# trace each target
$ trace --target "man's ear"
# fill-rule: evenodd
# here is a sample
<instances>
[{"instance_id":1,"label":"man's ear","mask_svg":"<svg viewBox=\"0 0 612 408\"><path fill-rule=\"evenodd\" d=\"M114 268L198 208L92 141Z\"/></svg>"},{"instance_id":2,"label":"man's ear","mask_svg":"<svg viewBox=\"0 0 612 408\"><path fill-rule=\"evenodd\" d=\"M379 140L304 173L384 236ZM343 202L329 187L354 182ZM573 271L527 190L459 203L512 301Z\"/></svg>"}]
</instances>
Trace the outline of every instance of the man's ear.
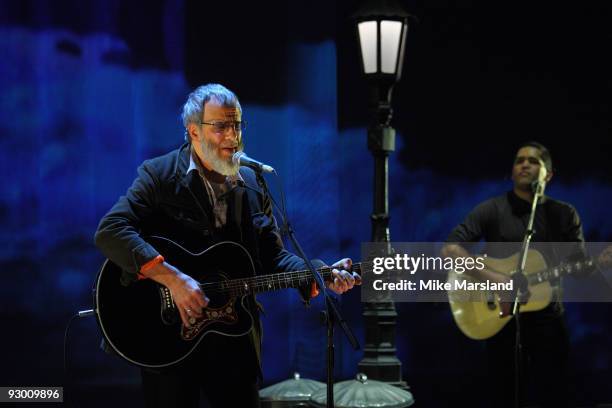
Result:
<instances>
[{"instance_id":1,"label":"man's ear","mask_svg":"<svg viewBox=\"0 0 612 408\"><path fill-rule=\"evenodd\" d=\"M198 134L197 132L198 126L194 123L189 123L187 127L187 132L189 136L190 142L192 142L198 138Z\"/></svg>"},{"instance_id":2,"label":"man's ear","mask_svg":"<svg viewBox=\"0 0 612 408\"><path fill-rule=\"evenodd\" d=\"M552 171L549 171L547 174L546 179L545 177L546 183L549 183L552 178L554 174Z\"/></svg>"},{"instance_id":3,"label":"man's ear","mask_svg":"<svg viewBox=\"0 0 612 408\"><path fill-rule=\"evenodd\" d=\"M540 168L540 172L539 177L542 177L541 172L544 171L545 173L544 181L547 183L552 179L553 175L553 174L552 170L549 171L544 161L540 158L539 160Z\"/></svg>"}]
</instances>

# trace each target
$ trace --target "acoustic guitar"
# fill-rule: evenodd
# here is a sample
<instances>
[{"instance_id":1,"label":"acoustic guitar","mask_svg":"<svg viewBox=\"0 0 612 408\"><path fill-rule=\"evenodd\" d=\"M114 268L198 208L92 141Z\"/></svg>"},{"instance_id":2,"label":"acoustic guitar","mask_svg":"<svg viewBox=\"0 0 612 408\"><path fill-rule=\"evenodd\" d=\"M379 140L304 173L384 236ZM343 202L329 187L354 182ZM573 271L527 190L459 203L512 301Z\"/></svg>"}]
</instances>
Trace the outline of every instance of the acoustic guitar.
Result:
<instances>
[{"instance_id":1,"label":"acoustic guitar","mask_svg":"<svg viewBox=\"0 0 612 408\"><path fill-rule=\"evenodd\" d=\"M188 327L183 324L169 289L151 279L139 280L124 286L121 282L122 269L109 260L105 261L97 277L94 288L95 313L99 327L108 345L120 356L129 362L142 367L160 368L178 363L191 354L208 335L235 336L245 336L253 329L254 319L251 311L247 306L247 297L252 294L288 288L296 288L311 284L313 278L308 270L261 275L255 275L255 267L249 252L239 243L228 241L218 243L198 253L190 252L171 240L155 236L146 239L168 262L196 280L210 301L208 306L203 310L203 316ZM317 269L324 279L329 281L333 278L331 266ZM361 273L361 264L353 264L353 272Z\"/></svg>"},{"instance_id":2,"label":"acoustic guitar","mask_svg":"<svg viewBox=\"0 0 612 408\"><path fill-rule=\"evenodd\" d=\"M480 340L490 338L501 330L511 319L497 294L491 291L481 290L467 292L463 290L449 290L448 297L453 317L460 330L469 338ZM548 306L552 300L554 290L549 281L568 275L579 275L594 269L596 264L603 267L609 266L612 262L612 248L608 247L597 260L588 258L579 262L563 263L554 267L548 267L544 258L541 253L534 249L529 250L526 263L525 270L530 296L527 302L520 307L520 313L541 310ZM510 276L518 264L519 253L502 259L490 258L485 258L484 263L487 268ZM465 274L460 274L454 271L449 271L447 280L453 288L462 287L458 281L466 280L470 283L479 281Z\"/></svg>"}]
</instances>

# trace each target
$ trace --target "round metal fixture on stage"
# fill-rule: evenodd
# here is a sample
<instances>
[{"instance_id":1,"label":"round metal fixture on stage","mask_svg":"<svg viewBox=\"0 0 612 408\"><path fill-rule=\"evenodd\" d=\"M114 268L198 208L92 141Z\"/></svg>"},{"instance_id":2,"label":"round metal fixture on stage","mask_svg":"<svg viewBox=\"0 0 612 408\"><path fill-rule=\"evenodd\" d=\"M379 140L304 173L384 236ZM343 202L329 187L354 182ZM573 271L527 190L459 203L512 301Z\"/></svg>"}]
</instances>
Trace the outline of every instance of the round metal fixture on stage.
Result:
<instances>
[{"instance_id":1,"label":"round metal fixture on stage","mask_svg":"<svg viewBox=\"0 0 612 408\"><path fill-rule=\"evenodd\" d=\"M365 374L359 373L354 380L343 381L334 385L334 407L339 408L401 408L408 407L414 404L414 399L411 393L398 387L390 385L384 382L369 380ZM321 408L326 407L326 390L323 388L312 395L310 403L312 407Z\"/></svg>"},{"instance_id":2,"label":"round metal fixture on stage","mask_svg":"<svg viewBox=\"0 0 612 408\"><path fill-rule=\"evenodd\" d=\"M309 407L308 403L313 393L321 389L325 390L325 384L321 382L308 379L302 379L297 371L292 378L270 386L259 391L262 408L277 408L300 407Z\"/></svg>"}]
</instances>

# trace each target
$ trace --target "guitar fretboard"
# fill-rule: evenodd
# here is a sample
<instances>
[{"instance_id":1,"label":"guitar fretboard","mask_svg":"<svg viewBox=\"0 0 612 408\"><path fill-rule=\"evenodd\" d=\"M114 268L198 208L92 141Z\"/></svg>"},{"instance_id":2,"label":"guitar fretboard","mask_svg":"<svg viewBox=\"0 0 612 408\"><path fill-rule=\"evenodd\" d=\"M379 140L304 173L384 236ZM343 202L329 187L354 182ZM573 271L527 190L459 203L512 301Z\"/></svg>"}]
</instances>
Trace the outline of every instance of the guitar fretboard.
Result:
<instances>
[{"instance_id":1,"label":"guitar fretboard","mask_svg":"<svg viewBox=\"0 0 612 408\"><path fill-rule=\"evenodd\" d=\"M593 259L589 258L582 261L571 263L563 263L557 266L532 274L527 275L528 283L531 285L559 278L563 276L576 274L580 274L586 271L591 270L595 267L595 263Z\"/></svg>"},{"instance_id":2,"label":"guitar fretboard","mask_svg":"<svg viewBox=\"0 0 612 408\"><path fill-rule=\"evenodd\" d=\"M205 283L200 285L205 292L210 291L225 293L231 296L243 296L252 293L259 293L289 288L296 288L311 284L313 281L312 273L308 270L295 271L272 274L262 275L240 279L234 279L217 282ZM322 267L317 270L325 281L332 281L332 267ZM352 264L352 271L361 275L365 263Z\"/></svg>"}]
</instances>

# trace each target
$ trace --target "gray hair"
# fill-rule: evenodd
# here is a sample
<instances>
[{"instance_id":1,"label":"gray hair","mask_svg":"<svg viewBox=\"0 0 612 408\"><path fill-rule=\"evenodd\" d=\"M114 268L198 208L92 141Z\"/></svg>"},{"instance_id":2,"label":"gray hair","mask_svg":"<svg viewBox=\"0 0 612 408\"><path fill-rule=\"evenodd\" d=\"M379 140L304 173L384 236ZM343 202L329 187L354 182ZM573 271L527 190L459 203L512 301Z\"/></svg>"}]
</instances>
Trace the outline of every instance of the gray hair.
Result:
<instances>
[{"instance_id":1,"label":"gray hair","mask_svg":"<svg viewBox=\"0 0 612 408\"><path fill-rule=\"evenodd\" d=\"M190 141L187 128L190 123L194 123L199 125L202 120L205 104L211 100L213 100L223 106L237 108L240 113L242 113L242 109L237 97L233 92L222 85L213 83L200 86L190 93L184 105L181 117L185 128L185 140Z\"/></svg>"}]
</instances>

